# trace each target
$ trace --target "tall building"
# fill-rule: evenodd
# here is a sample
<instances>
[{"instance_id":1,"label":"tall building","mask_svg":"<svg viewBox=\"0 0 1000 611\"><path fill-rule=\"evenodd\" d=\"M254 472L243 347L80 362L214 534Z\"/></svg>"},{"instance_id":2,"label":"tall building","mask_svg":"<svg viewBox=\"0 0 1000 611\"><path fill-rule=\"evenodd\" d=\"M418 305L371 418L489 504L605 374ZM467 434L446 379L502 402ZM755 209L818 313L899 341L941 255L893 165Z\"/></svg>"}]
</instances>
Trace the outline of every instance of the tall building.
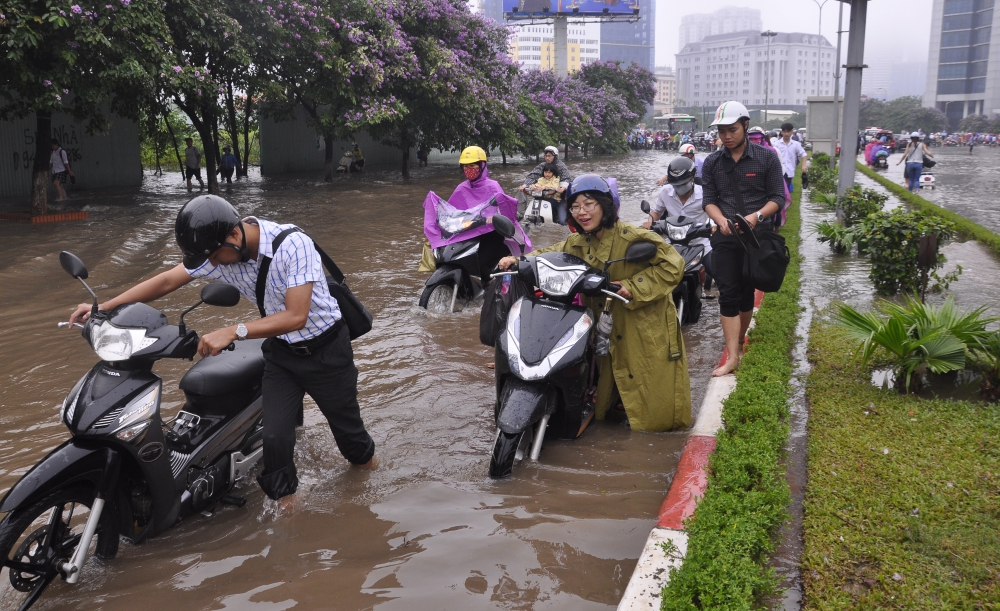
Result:
<instances>
[{"instance_id":1,"label":"tall building","mask_svg":"<svg viewBox=\"0 0 1000 611\"><path fill-rule=\"evenodd\" d=\"M994 12L994 0L933 0L931 38L928 62L926 92L923 99L924 106L936 107L948 116L952 129L956 129L961 119L970 114L1000 115L1000 45L991 45L991 33L993 28L1000 30L1000 12Z\"/></svg>"},{"instance_id":2,"label":"tall building","mask_svg":"<svg viewBox=\"0 0 1000 611\"><path fill-rule=\"evenodd\" d=\"M653 72L655 64L654 46L655 42L655 18L656 0L640 0L639 20L634 22L606 22L600 24L600 59L604 61L620 61L626 66L633 62Z\"/></svg>"},{"instance_id":3,"label":"tall building","mask_svg":"<svg viewBox=\"0 0 1000 611\"><path fill-rule=\"evenodd\" d=\"M514 25L511 37L511 57L526 69L555 70L553 33L553 25L549 23ZM583 65L594 62L600 58L601 40L601 23L574 23L570 21L567 30L568 72L575 72Z\"/></svg>"},{"instance_id":4,"label":"tall building","mask_svg":"<svg viewBox=\"0 0 1000 611\"><path fill-rule=\"evenodd\" d=\"M927 62L902 62L893 65L889 89L889 98L893 99L905 96L924 96L926 92L927 76Z\"/></svg>"},{"instance_id":5,"label":"tall building","mask_svg":"<svg viewBox=\"0 0 1000 611\"><path fill-rule=\"evenodd\" d=\"M771 107L779 107L804 112L807 96L831 95L833 83L832 77L834 49L825 38L819 39L815 34L795 33L780 33L771 39L768 56L768 41L755 30L708 36L701 41L685 45L676 56L678 98L687 105L713 107L730 100L737 100L748 106L764 106L766 97Z\"/></svg>"},{"instance_id":6,"label":"tall building","mask_svg":"<svg viewBox=\"0 0 1000 611\"><path fill-rule=\"evenodd\" d=\"M681 17L680 34L680 49L690 43L696 43L711 35L723 34L746 31L762 31L763 27L760 10L728 6L709 14L692 14Z\"/></svg>"},{"instance_id":7,"label":"tall building","mask_svg":"<svg viewBox=\"0 0 1000 611\"><path fill-rule=\"evenodd\" d=\"M677 95L677 85L676 76L672 67L656 67L654 71L654 75L656 79L656 94L654 102L654 107L657 115L665 113L670 114L674 112L674 107Z\"/></svg>"}]
</instances>

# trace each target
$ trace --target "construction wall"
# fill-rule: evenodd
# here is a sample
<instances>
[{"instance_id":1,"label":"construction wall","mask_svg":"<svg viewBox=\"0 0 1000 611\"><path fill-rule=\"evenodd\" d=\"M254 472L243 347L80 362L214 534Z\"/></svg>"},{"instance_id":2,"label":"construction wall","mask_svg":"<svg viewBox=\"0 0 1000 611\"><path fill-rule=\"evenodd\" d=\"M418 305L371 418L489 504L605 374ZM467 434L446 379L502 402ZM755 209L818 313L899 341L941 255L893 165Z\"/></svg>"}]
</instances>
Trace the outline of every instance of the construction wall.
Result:
<instances>
[{"instance_id":1,"label":"construction wall","mask_svg":"<svg viewBox=\"0 0 1000 611\"><path fill-rule=\"evenodd\" d=\"M66 184L67 190L107 187L140 186L142 181L138 124L115 115L110 116L110 127L104 132L92 135L86 133L85 126L67 115L55 114L52 118L52 137L58 138L66 151L77 179L76 185ZM0 123L0 197L26 197L30 195L32 170L35 153L35 116L30 116L23 119ZM54 188L50 186L50 193L54 195Z\"/></svg>"}]
</instances>

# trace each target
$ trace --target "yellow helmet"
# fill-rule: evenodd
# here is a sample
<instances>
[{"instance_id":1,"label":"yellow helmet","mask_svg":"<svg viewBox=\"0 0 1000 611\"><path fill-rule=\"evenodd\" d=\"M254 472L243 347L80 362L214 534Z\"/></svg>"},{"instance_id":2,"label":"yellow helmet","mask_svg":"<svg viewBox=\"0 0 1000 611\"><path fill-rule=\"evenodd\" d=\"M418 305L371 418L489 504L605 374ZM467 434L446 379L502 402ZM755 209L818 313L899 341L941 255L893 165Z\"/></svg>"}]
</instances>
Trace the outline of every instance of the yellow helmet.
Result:
<instances>
[{"instance_id":1,"label":"yellow helmet","mask_svg":"<svg viewBox=\"0 0 1000 611\"><path fill-rule=\"evenodd\" d=\"M487 154L481 147L475 146L471 146L464 149L461 154L459 161L460 164L469 164L481 161L487 161Z\"/></svg>"}]
</instances>

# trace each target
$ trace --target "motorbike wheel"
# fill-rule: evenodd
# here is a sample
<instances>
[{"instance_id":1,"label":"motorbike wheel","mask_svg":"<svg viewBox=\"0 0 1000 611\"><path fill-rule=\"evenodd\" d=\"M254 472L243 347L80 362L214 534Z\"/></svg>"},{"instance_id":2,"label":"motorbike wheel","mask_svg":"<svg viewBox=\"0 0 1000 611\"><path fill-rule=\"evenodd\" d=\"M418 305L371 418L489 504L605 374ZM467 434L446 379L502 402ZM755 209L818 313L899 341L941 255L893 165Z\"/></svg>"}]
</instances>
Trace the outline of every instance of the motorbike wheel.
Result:
<instances>
[{"instance_id":1,"label":"motorbike wheel","mask_svg":"<svg viewBox=\"0 0 1000 611\"><path fill-rule=\"evenodd\" d=\"M455 285L449 284L439 284L433 288L428 298L426 308L429 311L440 313L452 313L452 302L455 295ZM461 299L454 299L454 311L461 311L464 304Z\"/></svg>"},{"instance_id":2,"label":"motorbike wheel","mask_svg":"<svg viewBox=\"0 0 1000 611\"><path fill-rule=\"evenodd\" d=\"M495 479L505 478L511 475L517 454L520 448L523 455L526 450L521 448L522 442L526 436L524 430L518 433L510 434L498 430L491 457L489 476Z\"/></svg>"},{"instance_id":3,"label":"motorbike wheel","mask_svg":"<svg viewBox=\"0 0 1000 611\"><path fill-rule=\"evenodd\" d=\"M699 321L702 309L703 301L703 288L700 282L695 282L692 289L693 294L690 299L690 303L686 304L686 310L687 324L695 324Z\"/></svg>"},{"instance_id":4,"label":"motorbike wheel","mask_svg":"<svg viewBox=\"0 0 1000 611\"><path fill-rule=\"evenodd\" d=\"M0 523L0 550L5 564L12 562L20 563L17 569L7 566L7 575L11 588L0 594L0 600L6 608L28 609L59 574L58 565L71 559L80 540L94 499L93 490L76 487L55 490L24 510L11 512ZM88 558L93 555L109 560L117 554L119 543L115 502L109 502L104 507L96 533L88 552ZM48 523L52 516L59 516L54 526L54 536L48 537L49 528Z\"/></svg>"}]
</instances>

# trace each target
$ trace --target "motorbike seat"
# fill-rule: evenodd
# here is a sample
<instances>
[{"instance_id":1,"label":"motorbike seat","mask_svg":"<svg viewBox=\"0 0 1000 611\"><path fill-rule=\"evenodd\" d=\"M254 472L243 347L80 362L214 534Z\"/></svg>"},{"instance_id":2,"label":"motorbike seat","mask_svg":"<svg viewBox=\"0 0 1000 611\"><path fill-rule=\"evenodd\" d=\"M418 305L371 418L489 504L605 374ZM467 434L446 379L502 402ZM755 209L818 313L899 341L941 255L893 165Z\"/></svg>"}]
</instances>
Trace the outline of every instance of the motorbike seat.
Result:
<instances>
[{"instance_id":1,"label":"motorbike seat","mask_svg":"<svg viewBox=\"0 0 1000 611\"><path fill-rule=\"evenodd\" d=\"M220 355L201 359L182 377L179 386L184 392L204 396L220 396L256 387L260 384L264 369L264 358L261 347L264 339L236 342L234 351L224 351Z\"/></svg>"}]
</instances>

